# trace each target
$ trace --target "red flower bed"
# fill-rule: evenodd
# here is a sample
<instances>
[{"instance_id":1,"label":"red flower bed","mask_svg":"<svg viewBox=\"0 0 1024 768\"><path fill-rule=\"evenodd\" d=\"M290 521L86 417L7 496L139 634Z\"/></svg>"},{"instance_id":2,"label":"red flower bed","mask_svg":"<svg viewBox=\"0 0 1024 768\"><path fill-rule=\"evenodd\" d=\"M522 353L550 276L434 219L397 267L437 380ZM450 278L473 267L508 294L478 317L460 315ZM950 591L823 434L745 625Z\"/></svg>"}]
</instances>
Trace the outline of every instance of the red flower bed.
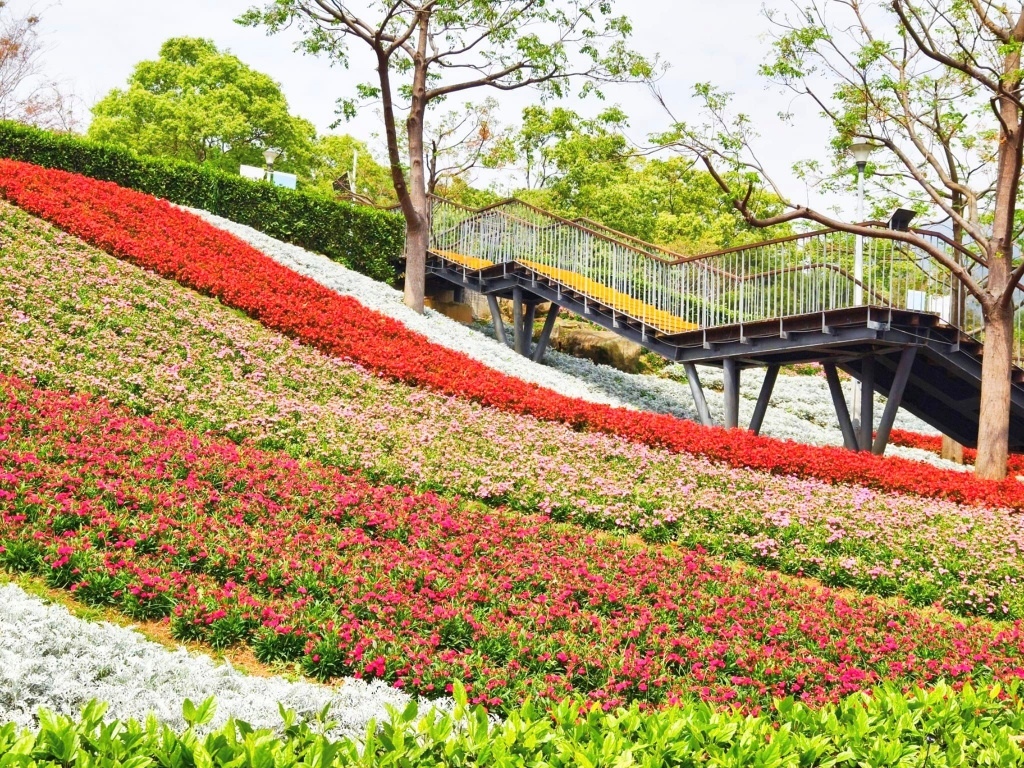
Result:
<instances>
[{"instance_id":1,"label":"red flower bed","mask_svg":"<svg viewBox=\"0 0 1024 768\"><path fill-rule=\"evenodd\" d=\"M941 454L942 446L942 437L938 435L928 435L902 430L893 429L890 438L891 444L925 450L937 454ZM1018 455L1010 455L1008 463L1008 470L1013 475L1024 474L1024 456ZM976 462L977 450L965 447L963 453L965 463L972 465Z\"/></svg>"},{"instance_id":2,"label":"red flower bed","mask_svg":"<svg viewBox=\"0 0 1024 768\"><path fill-rule=\"evenodd\" d=\"M1012 479L996 483L910 461L798 444L755 436L746 431L708 428L670 416L635 412L576 400L499 373L459 353L434 344L404 326L279 265L246 244L166 202L109 183L13 161L0 161L0 194L30 212L107 251L223 301L271 327L335 355L352 360L380 374L517 413L567 423L579 429L604 432L675 451L695 453L738 466L965 502L1024 509L1024 485Z\"/></svg>"},{"instance_id":3,"label":"red flower bed","mask_svg":"<svg viewBox=\"0 0 1024 768\"><path fill-rule=\"evenodd\" d=\"M41 574L55 587L70 588L84 602L114 606L137 619L169 617L174 635L223 646L246 643L265 661L299 661L308 673L326 678L347 674L379 679L426 695L439 694L455 679L467 681L475 701L499 707L532 695L555 700L575 691L610 705L634 699L652 705L671 702L686 692L754 709L789 694L809 702L831 701L885 679L906 682L1023 678L1024 625L999 626L830 590L759 570L728 568L699 552L631 543L512 512L483 510L396 488L374 488L358 477L137 417L94 398L37 390L13 378L0 379L0 564Z\"/></svg>"}]
</instances>

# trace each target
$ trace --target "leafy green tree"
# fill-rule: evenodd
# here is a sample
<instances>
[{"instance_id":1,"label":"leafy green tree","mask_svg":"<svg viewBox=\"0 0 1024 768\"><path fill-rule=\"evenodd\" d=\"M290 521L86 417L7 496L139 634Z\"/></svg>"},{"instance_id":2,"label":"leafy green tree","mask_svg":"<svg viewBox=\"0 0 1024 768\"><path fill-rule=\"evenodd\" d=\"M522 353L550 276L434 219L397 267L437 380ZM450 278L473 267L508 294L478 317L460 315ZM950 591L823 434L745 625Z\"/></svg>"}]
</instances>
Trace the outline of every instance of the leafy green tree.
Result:
<instances>
[{"instance_id":1,"label":"leafy green tree","mask_svg":"<svg viewBox=\"0 0 1024 768\"><path fill-rule=\"evenodd\" d=\"M570 218L587 218L625 233L688 254L711 251L764 238L764 233L747 224L709 174L681 158L648 159L623 135L629 120L618 106L606 110L593 119L586 119L569 109L532 106L524 110L522 126L513 141L527 188L516 193L519 197ZM782 208L777 200L764 199L761 213L776 212Z\"/></svg>"},{"instance_id":2,"label":"leafy green tree","mask_svg":"<svg viewBox=\"0 0 1024 768\"><path fill-rule=\"evenodd\" d=\"M426 254L429 243L429 210L424 140L429 105L475 89L514 90L532 87L549 97L566 97L572 81L582 81L584 94L604 82L646 80L654 74L654 64L626 47L632 29L626 17L614 15L614 0L372 0L358 4L337 0L267 0L238 19L243 24L266 27L271 33L296 28L302 33L301 46L310 54L323 54L346 66L349 62L353 43L367 54L377 79L358 88L358 96L380 102L394 187L406 222L406 259L405 302L417 311L423 310ZM407 163L403 162L399 131L403 115ZM354 115L355 101L341 100L343 114Z\"/></svg>"},{"instance_id":3,"label":"leafy green tree","mask_svg":"<svg viewBox=\"0 0 1024 768\"><path fill-rule=\"evenodd\" d=\"M492 189L483 189L472 187L464 178L458 177L443 185L438 187L437 194L442 197L469 207L478 208L484 207L502 201L506 196Z\"/></svg>"},{"instance_id":4,"label":"leafy green tree","mask_svg":"<svg viewBox=\"0 0 1024 768\"><path fill-rule=\"evenodd\" d=\"M376 161L368 146L363 142L349 135L329 135L318 138L313 146L308 185L313 188L331 194L338 193L340 188L349 190L365 201L378 206L391 206L396 203L390 170ZM353 161L355 161L355 190L352 184Z\"/></svg>"},{"instance_id":5,"label":"leafy green tree","mask_svg":"<svg viewBox=\"0 0 1024 768\"><path fill-rule=\"evenodd\" d=\"M526 189L544 189L560 174L564 172L564 163L559 163L559 154L555 148L562 142L590 127L600 130L600 121L585 122L577 112L561 107L547 108L537 105L524 108L522 125L513 142L525 180Z\"/></svg>"},{"instance_id":6,"label":"leafy green tree","mask_svg":"<svg viewBox=\"0 0 1024 768\"><path fill-rule=\"evenodd\" d=\"M229 53L218 50L212 41L195 38L173 38L163 43L157 60L140 62L133 70L126 88L113 90L93 107L94 119L88 131L89 138L135 149L143 154L172 157L199 163L209 163L225 170L236 171L241 163L263 167L263 150L274 147L284 153L274 167L303 174L309 169L315 132L312 123L292 115L279 85L267 75L254 70Z\"/></svg>"}]
</instances>

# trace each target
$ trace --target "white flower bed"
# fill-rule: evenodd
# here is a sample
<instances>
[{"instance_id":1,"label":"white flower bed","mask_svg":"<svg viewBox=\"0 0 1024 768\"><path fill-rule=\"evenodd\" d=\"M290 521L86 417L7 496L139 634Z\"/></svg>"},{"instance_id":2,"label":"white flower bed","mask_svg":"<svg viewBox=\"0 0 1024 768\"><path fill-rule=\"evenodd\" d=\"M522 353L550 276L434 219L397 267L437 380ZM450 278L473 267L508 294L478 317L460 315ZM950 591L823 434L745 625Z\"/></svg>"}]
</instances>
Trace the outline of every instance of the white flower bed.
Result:
<instances>
[{"instance_id":1,"label":"white flower bed","mask_svg":"<svg viewBox=\"0 0 1024 768\"><path fill-rule=\"evenodd\" d=\"M277 262L341 294L355 298L369 308L397 320L408 328L425 336L434 342L464 354L494 369L570 396L594 402L618 405L622 404L581 380L524 359L506 346L486 340L477 332L429 308L422 316L406 307L401 293L385 284L351 270L323 256L272 238L254 229L196 209L186 209L216 226L240 238Z\"/></svg>"},{"instance_id":2,"label":"white flower bed","mask_svg":"<svg viewBox=\"0 0 1024 768\"><path fill-rule=\"evenodd\" d=\"M172 651L131 630L106 623L95 623L76 618L62 606L49 604L29 595L14 584L0 585L0 723L13 722L23 727L37 727L36 714L40 706L61 714L76 715L87 700L97 699L109 702L108 719L143 718L151 712L174 729L184 729L181 707L187 697L197 704L213 695L218 705L213 728L232 716L258 727L280 727L279 703L308 719L330 704L330 719L338 723L331 735L364 736L368 720L387 721L386 704L404 708L411 697L383 683L346 679L334 687L244 675L231 667L182 649Z\"/></svg>"},{"instance_id":3,"label":"white flower bed","mask_svg":"<svg viewBox=\"0 0 1024 768\"><path fill-rule=\"evenodd\" d=\"M543 364L533 363L491 337L429 309L422 316L405 306L401 292L345 267L321 255L275 239L256 230L197 209L187 209L212 224L242 239L279 263L400 322L434 342L460 352L496 370L569 396L593 402L675 415L687 419L696 419L696 408L688 385L669 376L635 375L550 350ZM825 379L811 376L779 376L761 434L816 445L842 445L842 439ZM700 372L711 415L720 424L724 414L720 369L701 367ZM763 371L745 371L741 381L740 420L749 424L763 377ZM926 451L890 445L888 453L949 468L963 469ZM933 431L926 424L901 410L896 424L899 428L928 433ZM880 417L885 398L877 397L876 420ZM681 365L669 370L672 376L681 376ZM847 383L848 400L852 385Z\"/></svg>"}]
</instances>

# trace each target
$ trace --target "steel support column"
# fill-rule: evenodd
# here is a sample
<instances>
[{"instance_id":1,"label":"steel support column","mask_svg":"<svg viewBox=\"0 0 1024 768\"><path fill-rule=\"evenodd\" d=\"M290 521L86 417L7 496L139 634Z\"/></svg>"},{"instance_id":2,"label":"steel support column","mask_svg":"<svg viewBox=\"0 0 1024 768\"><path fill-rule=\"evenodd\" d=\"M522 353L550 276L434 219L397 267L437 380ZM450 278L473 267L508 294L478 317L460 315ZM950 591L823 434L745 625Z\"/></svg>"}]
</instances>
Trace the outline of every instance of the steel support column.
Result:
<instances>
[{"instance_id":1,"label":"steel support column","mask_svg":"<svg viewBox=\"0 0 1024 768\"><path fill-rule=\"evenodd\" d=\"M773 390L779 373L780 365L771 365L767 368L764 381L761 388L749 429L756 435L760 433Z\"/></svg>"},{"instance_id":2,"label":"steel support column","mask_svg":"<svg viewBox=\"0 0 1024 768\"><path fill-rule=\"evenodd\" d=\"M824 368L839 424L843 437L845 447L852 451L858 450L857 437L850 416L848 407L835 364L831 363L824 363Z\"/></svg>"},{"instance_id":3,"label":"steel support column","mask_svg":"<svg viewBox=\"0 0 1024 768\"><path fill-rule=\"evenodd\" d=\"M874 378L874 369L875 361L873 356L868 356L862 359L861 368L861 398L860 421L858 439L858 448L862 451L872 451L873 434Z\"/></svg>"},{"instance_id":4,"label":"steel support column","mask_svg":"<svg viewBox=\"0 0 1024 768\"><path fill-rule=\"evenodd\" d=\"M532 358L534 362L541 362L544 356L557 318L561 309L558 304L551 303L540 337L533 351Z\"/></svg>"},{"instance_id":5,"label":"steel support column","mask_svg":"<svg viewBox=\"0 0 1024 768\"><path fill-rule=\"evenodd\" d=\"M536 304L528 304L525 308L523 323L524 339L524 355L530 357L531 353L533 330L536 312Z\"/></svg>"},{"instance_id":6,"label":"steel support column","mask_svg":"<svg viewBox=\"0 0 1024 768\"><path fill-rule=\"evenodd\" d=\"M724 383L724 398L725 422L724 426L728 429L734 429L739 426L740 370L739 363L734 359L728 358L723 361Z\"/></svg>"},{"instance_id":7,"label":"steel support column","mask_svg":"<svg viewBox=\"0 0 1024 768\"><path fill-rule=\"evenodd\" d=\"M695 404L700 422L703 426L712 426L713 422L709 411L701 382L695 364L688 362L684 362L684 367Z\"/></svg>"},{"instance_id":8,"label":"steel support column","mask_svg":"<svg viewBox=\"0 0 1024 768\"><path fill-rule=\"evenodd\" d=\"M516 352L521 355L526 355L526 347L523 330L523 292L521 288L517 287L513 289L513 321L514 347Z\"/></svg>"},{"instance_id":9,"label":"steel support column","mask_svg":"<svg viewBox=\"0 0 1024 768\"><path fill-rule=\"evenodd\" d=\"M492 321L496 338L501 343L507 346L508 342L505 334L504 325L501 315L497 297L493 295L487 295L488 306L492 317Z\"/></svg>"},{"instance_id":10,"label":"steel support column","mask_svg":"<svg viewBox=\"0 0 1024 768\"><path fill-rule=\"evenodd\" d=\"M876 455L883 455L889 439L896 415L902 401L903 394L911 372L917 351L917 347L907 347L902 351L895 375L872 448L872 452Z\"/></svg>"}]
</instances>

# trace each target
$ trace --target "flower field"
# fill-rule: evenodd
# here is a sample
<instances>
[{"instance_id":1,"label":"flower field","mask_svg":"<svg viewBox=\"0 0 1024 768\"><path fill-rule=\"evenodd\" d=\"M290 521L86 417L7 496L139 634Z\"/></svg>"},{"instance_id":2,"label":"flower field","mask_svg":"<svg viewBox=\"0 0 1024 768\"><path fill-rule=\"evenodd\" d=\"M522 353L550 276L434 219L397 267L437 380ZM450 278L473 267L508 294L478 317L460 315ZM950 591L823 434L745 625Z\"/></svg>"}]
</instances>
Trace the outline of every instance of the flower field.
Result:
<instances>
[{"instance_id":1,"label":"flower field","mask_svg":"<svg viewBox=\"0 0 1024 768\"><path fill-rule=\"evenodd\" d=\"M863 489L855 494L841 487L719 466L684 454L673 454L600 435L591 435L391 384L276 336L223 307L93 251L7 207L3 220L4 236L12 245L0 259L0 294L12 312L5 344L10 353L0 364L8 373L38 378L52 386L97 392L142 414L156 413L202 431L214 429L241 440L346 467L356 467L381 480L458 493L600 528L639 531L652 540L674 539L748 561L882 594L900 594L924 606L940 599L956 611L1020 617L1019 567L1020 517ZM165 348L167 338L178 340L172 355ZM70 279L76 303L65 300Z\"/></svg>"},{"instance_id":2,"label":"flower field","mask_svg":"<svg viewBox=\"0 0 1024 768\"><path fill-rule=\"evenodd\" d=\"M429 343L401 325L284 268L238 240L161 201L106 183L13 161L0 161L0 190L9 200L98 246L242 310L264 324L336 356L356 361L377 373L510 412L561 422L577 429L617 435L647 445L700 454L733 465L972 503L1024 508L1024 486L1012 479L997 484L911 462L829 449L786 444L742 432L705 428L668 416L633 412L575 400L497 373L457 353Z\"/></svg>"},{"instance_id":3,"label":"flower field","mask_svg":"<svg viewBox=\"0 0 1024 768\"><path fill-rule=\"evenodd\" d=\"M874 458L698 427L678 419L571 398L491 370L291 271L185 211L111 185L0 160L0 209L0 568L28 573L88 604L116 610L130 619L166 621L174 637L216 648L245 647L262 663L342 685L351 703L343 733L355 733L375 704L372 690L482 705L504 723L457 708L463 724L396 713L381 742L368 734L367 755L449 763L507 764L506 748L571 766L640 739L652 766L671 759L777 765L929 762L936 742L956 765L997 760L1018 765L1019 680L1024 677L1024 486L1012 480L998 485L911 461ZM267 723L260 688L223 675L238 707L253 707ZM43 732L93 728L95 709L81 725L38 718ZM128 666L109 678L131 713ZM0 727L0 759L17 747L13 730ZM335 764L366 763L346 741ZM900 441L930 452L929 437L906 432ZM161 708L177 709L182 686L158 683L171 692ZM279 758L310 743L273 744ZM139 679L164 662L139 659ZM412 742L391 737L403 730L420 734Z\"/></svg>"},{"instance_id":4,"label":"flower field","mask_svg":"<svg viewBox=\"0 0 1024 768\"><path fill-rule=\"evenodd\" d=\"M437 344L462 353L495 370L575 398L675 416L693 421L697 419L692 394L681 365L669 366L660 374L632 374L549 349L542 363L535 363L494 340L492 327L487 323L472 329L429 309L422 315L406 307L401 292L358 273L326 257L270 237L257 230L194 208L187 210L244 241L274 261L399 322ZM842 436L824 377L786 376L778 381L760 434L811 445L842 445ZM716 424L724 419L724 399L720 369L701 367L707 403ZM755 369L744 376L741 388L740 420L749 424L763 378ZM905 446L890 446L885 453L959 470L961 466L943 460L933 452ZM901 409L896 423L907 431L928 433L931 427ZM878 395L877 416L880 420L885 400Z\"/></svg>"},{"instance_id":5,"label":"flower field","mask_svg":"<svg viewBox=\"0 0 1024 768\"><path fill-rule=\"evenodd\" d=\"M173 420L197 432L215 431L238 441L361 472L374 480L464 496L599 529L637 532L650 541L676 541L753 564L882 595L900 595L920 606L939 601L955 612L1015 619L1024 616L1021 557L1024 518L1002 511L841 486L726 467L706 460L503 412L380 379L348 364L286 339L222 305L96 251L7 205L0 204L0 303L5 331L0 371L55 388L91 392L126 406L135 414Z\"/></svg>"},{"instance_id":6,"label":"flower field","mask_svg":"<svg viewBox=\"0 0 1024 768\"><path fill-rule=\"evenodd\" d=\"M132 618L169 617L176 637L202 640L217 648L247 642L263 661L299 661L307 674L324 680L345 675L378 680L427 696L448 692L456 679L466 684L472 702L502 708L530 696L552 701L580 693L606 705L674 703L685 695L757 709L787 695L817 705L885 680L906 682L1011 680L1024 676L1024 627L968 620L842 593L752 568L731 568L699 551L625 541L509 511L494 511L388 486L378 487L329 467L237 445L223 438L205 437L113 408L97 398L33 389L15 378L0 378L0 474L2 561L6 567L41 574L51 586L68 588L85 603L116 606Z\"/></svg>"}]
</instances>

